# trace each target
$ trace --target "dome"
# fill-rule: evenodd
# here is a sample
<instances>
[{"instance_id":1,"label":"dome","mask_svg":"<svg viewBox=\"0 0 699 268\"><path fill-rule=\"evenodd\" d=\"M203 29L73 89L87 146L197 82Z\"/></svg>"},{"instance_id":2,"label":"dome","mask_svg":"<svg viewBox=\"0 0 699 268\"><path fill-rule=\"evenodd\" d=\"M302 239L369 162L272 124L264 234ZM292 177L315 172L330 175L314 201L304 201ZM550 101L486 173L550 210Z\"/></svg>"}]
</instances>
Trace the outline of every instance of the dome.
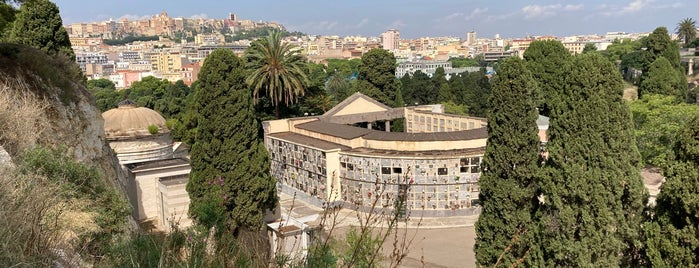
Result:
<instances>
[{"instance_id":1,"label":"dome","mask_svg":"<svg viewBox=\"0 0 699 268\"><path fill-rule=\"evenodd\" d=\"M164 133L169 132L166 126L164 118L157 112L151 109L143 107L137 107L133 101L126 100L119 103L117 108L106 111L101 115L104 119L104 127L107 138L115 139L116 138L130 138L148 136L153 135L148 131L149 126L154 125L159 128L159 133Z\"/></svg>"}]
</instances>

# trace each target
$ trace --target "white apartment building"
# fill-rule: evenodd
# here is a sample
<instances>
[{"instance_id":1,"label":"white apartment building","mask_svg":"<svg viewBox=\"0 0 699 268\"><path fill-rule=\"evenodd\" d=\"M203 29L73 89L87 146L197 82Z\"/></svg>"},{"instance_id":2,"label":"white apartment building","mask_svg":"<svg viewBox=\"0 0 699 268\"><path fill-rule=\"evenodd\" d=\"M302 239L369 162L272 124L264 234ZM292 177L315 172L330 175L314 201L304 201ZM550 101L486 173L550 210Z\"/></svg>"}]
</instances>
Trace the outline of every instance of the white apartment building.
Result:
<instances>
[{"instance_id":1,"label":"white apartment building","mask_svg":"<svg viewBox=\"0 0 699 268\"><path fill-rule=\"evenodd\" d=\"M390 51L394 50L399 49L400 43L400 34L398 30L394 29L391 29L381 34L382 44L383 48Z\"/></svg>"}]
</instances>

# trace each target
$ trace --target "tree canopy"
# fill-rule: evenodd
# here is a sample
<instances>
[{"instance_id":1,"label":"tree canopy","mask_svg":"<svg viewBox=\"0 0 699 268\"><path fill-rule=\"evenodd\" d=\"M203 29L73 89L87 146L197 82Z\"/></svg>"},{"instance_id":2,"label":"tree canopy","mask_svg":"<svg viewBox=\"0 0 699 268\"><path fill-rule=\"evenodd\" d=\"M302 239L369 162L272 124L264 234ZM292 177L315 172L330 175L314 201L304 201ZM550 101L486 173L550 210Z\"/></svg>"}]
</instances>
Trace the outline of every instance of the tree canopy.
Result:
<instances>
[{"instance_id":1,"label":"tree canopy","mask_svg":"<svg viewBox=\"0 0 699 268\"><path fill-rule=\"evenodd\" d=\"M548 116L555 105L560 101L560 93L563 87L565 75L563 73L563 66L569 61L571 56L569 51L565 48L561 42L554 40L542 40L532 42L523 55L528 68L539 85L541 90L533 93L538 100L542 114Z\"/></svg>"},{"instance_id":2,"label":"tree canopy","mask_svg":"<svg viewBox=\"0 0 699 268\"><path fill-rule=\"evenodd\" d=\"M672 96L675 96L678 102L685 102L687 95L687 88L686 81L683 74L676 70L666 58L660 56L650 65L648 70L639 86L638 91L639 96L641 97L645 94L660 94Z\"/></svg>"},{"instance_id":3,"label":"tree canopy","mask_svg":"<svg viewBox=\"0 0 699 268\"><path fill-rule=\"evenodd\" d=\"M692 117L699 116L699 106L693 104L681 103L677 103L675 97L671 96L654 94L646 94L640 99L630 103L630 107L633 115L636 141L643 160L646 165L662 168L666 167L668 157L672 155L672 148L675 143L675 136L685 125Z\"/></svg>"},{"instance_id":4,"label":"tree canopy","mask_svg":"<svg viewBox=\"0 0 699 268\"><path fill-rule=\"evenodd\" d=\"M548 131L549 139L547 146L549 156L539 179L541 199L537 214L540 230L538 244L541 250L534 255L536 266L582 266L609 267L637 265L643 245L641 241L640 227L647 196L639 171L640 159L633 137L630 112L623 98L623 83L615 65L596 53L577 55L564 67L565 81L561 94L561 104L553 107Z\"/></svg>"},{"instance_id":5,"label":"tree canopy","mask_svg":"<svg viewBox=\"0 0 699 268\"><path fill-rule=\"evenodd\" d=\"M682 40L683 44L687 45L696 39L697 34L697 30L696 21L692 18L684 18L677 24L676 31L680 40Z\"/></svg>"},{"instance_id":6,"label":"tree canopy","mask_svg":"<svg viewBox=\"0 0 699 268\"><path fill-rule=\"evenodd\" d=\"M672 164L663 172L666 178L657 197L655 207L653 208L654 216L652 221L644 226L646 231L647 241L646 257L648 258L648 263L654 267L696 267L699 263L699 116L694 115L677 134L673 150Z\"/></svg>"},{"instance_id":7,"label":"tree canopy","mask_svg":"<svg viewBox=\"0 0 699 268\"><path fill-rule=\"evenodd\" d=\"M248 63L248 68L252 69L245 82L252 87L255 100L256 101L262 93L270 99L275 109L275 116L280 119L279 107L282 103L287 106L296 103L299 97L304 95L308 83L308 79L304 71L305 61L303 57L293 44L282 42L280 31L272 31L266 38L255 41L246 52L246 56Z\"/></svg>"},{"instance_id":8,"label":"tree canopy","mask_svg":"<svg viewBox=\"0 0 699 268\"><path fill-rule=\"evenodd\" d=\"M235 230L240 227L257 229L262 227L265 210L274 208L277 202L275 183L269 172L269 156L259 137L259 124L255 118L251 91L246 86L245 63L229 50L221 49L210 54L200 71L198 89L195 100L199 105L197 111L200 117L207 119L198 121L197 132L191 154L191 163L192 169L187 186L187 190L191 200L189 212L193 219L207 227L215 226L222 230Z\"/></svg>"},{"instance_id":9,"label":"tree canopy","mask_svg":"<svg viewBox=\"0 0 699 268\"><path fill-rule=\"evenodd\" d=\"M515 56L502 61L498 74L494 76L490 106L494 108L488 115L488 140L482 166L483 171L479 180L480 186L479 198L483 208L476 226L477 238L474 249L479 265L489 267L499 263L506 267L524 260L535 242L533 240L537 231L532 218L533 206L536 196L535 174L537 175L540 144L536 122L538 115L532 93L536 88L536 83L522 60Z\"/></svg>"},{"instance_id":10,"label":"tree canopy","mask_svg":"<svg viewBox=\"0 0 699 268\"><path fill-rule=\"evenodd\" d=\"M12 42L27 45L41 50L51 55L64 55L75 61L75 55L72 49L70 41L67 32L63 27L63 23L57 5L47 0L31 0L23 3L18 11L9 35L9 40Z\"/></svg>"},{"instance_id":11,"label":"tree canopy","mask_svg":"<svg viewBox=\"0 0 699 268\"><path fill-rule=\"evenodd\" d=\"M356 89L364 94L390 106L394 106L395 95L399 85L398 79L395 76L396 66L396 60L392 52L382 49L372 49L363 55L359 66L358 81L356 84Z\"/></svg>"}]
</instances>

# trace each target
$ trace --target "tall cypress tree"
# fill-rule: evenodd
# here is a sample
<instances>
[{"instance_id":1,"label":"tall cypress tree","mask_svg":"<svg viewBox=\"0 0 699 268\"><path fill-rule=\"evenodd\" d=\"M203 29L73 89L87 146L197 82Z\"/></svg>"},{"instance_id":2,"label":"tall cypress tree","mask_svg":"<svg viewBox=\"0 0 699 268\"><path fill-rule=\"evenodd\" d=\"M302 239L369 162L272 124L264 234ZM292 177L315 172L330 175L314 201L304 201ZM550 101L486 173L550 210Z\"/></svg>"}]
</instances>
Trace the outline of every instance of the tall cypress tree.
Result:
<instances>
[{"instance_id":1,"label":"tall cypress tree","mask_svg":"<svg viewBox=\"0 0 699 268\"><path fill-rule=\"evenodd\" d=\"M640 257L642 245L639 235L643 211L647 199L638 168L640 161L633 136L633 128L629 110L622 97L623 83L617 68L596 52L576 56L565 68L566 77L560 104L553 107L549 130L548 159L541 177L541 200L537 217L540 222L539 244L540 248L536 266L574 266L613 267L623 265L633 265Z\"/></svg>"},{"instance_id":2,"label":"tall cypress tree","mask_svg":"<svg viewBox=\"0 0 699 268\"><path fill-rule=\"evenodd\" d=\"M493 83L490 105L493 109L488 116L488 140L483 161L483 171L479 182L481 189L479 197L482 203L483 209L476 224L477 240L474 248L478 264L487 267L501 264L505 267L526 259L533 242L531 238L536 233L531 217L536 198L536 191L534 180L538 167L540 141L538 137L536 103L531 97L536 84L520 58L512 57L503 61Z\"/></svg>"},{"instance_id":3,"label":"tall cypress tree","mask_svg":"<svg viewBox=\"0 0 699 268\"><path fill-rule=\"evenodd\" d=\"M666 181L662 186L654 208L654 220L644 226L647 236L647 247L646 252L648 263L654 267L697 267L699 263L699 115L695 117L685 124L685 128L678 134L677 141L674 148L675 153L673 161L665 171Z\"/></svg>"},{"instance_id":4,"label":"tall cypress tree","mask_svg":"<svg viewBox=\"0 0 699 268\"><path fill-rule=\"evenodd\" d=\"M10 41L30 46L41 50L51 55L62 54L75 61L75 57L67 32L63 26L58 7L53 3L48 0L29 0L22 4L13 24L9 37Z\"/></svg>"},{"instance_id":5,"label":"tall cypress tree","mask_svg":"<svg viewBox=\"0 0 699 268\"><path fill-rule=\"evenodd\" d=\"M648 94L661 94L665 95L676 96L678 102L685 102L687 97L687 84L683 73L676 70L666 58L660 56L651 64L638 88L639 97Z\"/></svg>"},{"instance_id":6,"label":"tall cypress tree","mask_svg":"<svg viewBox=\"0 0 699 268\"><path fill-rule=\"evenodd\" d=\"M552 40L542 40L532 42L523 55L527 65L527 68L531 71L534 78L540 85L540 92L536 92L542 114L549 115L552 108L556 103L560 102L560 92L563 88L564 82L563 66L570 60L571 54L563 45L560 41Z\"/></svg>"},{"instance_id":7,"label":"tall cypress tree","mask_svg":"<svg viewBox=\"0 0 699 268\"><path fill-rule=\"evenodd\" d=\"M641 51L642 73L639 85L643 86L644 81L648 79L658 79L653 75L658 72L657 68L661 67L665 69L660 72L666 72L673 81L673 87L678 87L679 92L678 100L682 102L686 101L687 85L685 79L685 71L680 62L679 44L672 40L666 27L658 27L648 36L642 39L641 42L645 49ZM638 93L640 97L647 92L648 87L639 87ZM672 69L667 69L667 65L663 60L662 64L655 62L661 57L666 59ZM664 93L663 94L671 95L672 94ZM656 70L652 70L654 67Z\"/></svg>"},{"instance_id":8,"label":"tall cypress tree","mask_svg":"<svg viewBox=\"0 0 699 268\"><path fill-rule=\"evenodd\" d=\"M191 152L192 168L187 188L191 200L190 215L198 222L208 227L216 226L223 230L234 230L239 227L255 229L262 227L262 220L266 209L273 209L277 202L275 183L269 172L269 157L259 137L258 123L254 115L252 91L246 87L245 81L246 75L243 61L229 50L222 49L215 51L208 57L200 72L198 90L196 97L198 104L199 121L194 145Z\"/></svg>"},{"instance_id":9,"label":"tall cypress tree","mask_svg":"<svg viewBox=\"0 0 699 268\"><path fill-rule=\"evenodd\" d=\"M358 68L359 69L357 80L364 83L358 83L359 91L390 106L394 106L395 93L400 85L398 80L395 75L397 65L395 56L387 50L381 49L372 49L362 55L361 63Z\"/></svg>"}]
</instances>

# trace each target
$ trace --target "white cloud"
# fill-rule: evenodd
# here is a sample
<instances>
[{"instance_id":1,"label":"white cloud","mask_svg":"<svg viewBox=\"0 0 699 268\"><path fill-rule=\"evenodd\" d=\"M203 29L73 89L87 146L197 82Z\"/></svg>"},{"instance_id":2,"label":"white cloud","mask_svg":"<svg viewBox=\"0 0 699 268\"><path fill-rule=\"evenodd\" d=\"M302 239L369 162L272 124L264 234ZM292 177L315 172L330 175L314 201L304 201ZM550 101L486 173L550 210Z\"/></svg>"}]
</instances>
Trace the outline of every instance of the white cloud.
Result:
<instances>
[{"instance_id":1,"label":"white cloud","mask_svg":"<svg viewBox=\"0 0 699 268\"><path fill-rule=\"evenodd\" d=\"M201 14L195 14L189 17L189 19L208 19L208 15L203 13L199 13Z\"/></svg>"},{"instance_id":2,"label":"white cloud","mask_svg":"<svg viewBox=\"0 0 699 268\"><path fill-rule=\"evenodd\" d=\"M471 20L476 18L484 14L488 11L488 8L476 8L464 19L469 20Z\"/></svg>"},{"instance_id":3,"label":"white cloud","mask_svg":"<svg viewBox=\"0 0 699 268\"><path fill-rule=\"evenodd\" d=\"M541 18L552 16L556 14L556 12L562 8L562 5L558 4L552 5L529 5L522 8L521 11L524 15L526 19Z\"/></svg>"},{"instance_id":4,"label":"white cloud","mask_svg":"<svg viewBox=\"0 0 699 268\"><path fill-rule=\"evenodd\" d=\"M630 3L621 9L620 13L634 13L640 11L645 8L649 6L650 3L654 2L654 0L634 0L634 1Z\"/></svg>"},{"instance_id":5,"label":"white cloud","mask_svg":"<svg viewBox=\"0 0 699 268\"><path fill-rule=\"evenodd\" d=\"M456 12L457 13L453 13L444 17L444 18L441 19L443 20L450 20L460 17L464 15L464 13Z\"/></svg>"},{"instance_id":6,"label":"white cloud","mask_svg":"<svg viewBox=\"0 0 699 268\"><path fill-rule=\"evenodd\" d=\"M395 29L403 27L407 25L401 20L397 20L393 22L387 27Z\"/></svg>"},{"instance_id":7,"label":"white cloud","mask_svg":"<svg viewBox=\"0 0 699 268\"><path fill-rule=\"evenodd\" d=\"M565 11L575 11L580 10L584 7L583 6L582 4L574 5L569 5L571 4L564 6L563 9Z\"/></svg>"},{"instance_id":8,"label":"white cloud","mask_svg":"<svg viewBox=\"0 0 699 268\"><path fill-rule=\"evenodd\" d=\"M151 18L151 16L145 15L141 15L127 14L122 16L118 19L126 19L130 21L142 20L146 20Z\"/></svg>"},{"instance_id":9,"label":"white cloud","mask_svg":"<svg viewBox=\"0 0 699 268\"><path fill-rule=\"evenodd\" d=\"M317 27L323 30L331 30L335 28L338 24L338 22L336 21L320 21L322 22L318 23Z\"/></svg>"},{"instance_id":10,"label":"white cloud","mask_svg":"<svg viewBox=\"0 0 699 268\"><path fill-rule=\"evenodd\" d=\"M569 4L565 5L559 4L554 4L550 5L530 5L526 6L521 9L521 13L524 15L525 19L539 19L548 17L556 15L560 12L565 11L577 11L583 9L583 4L579 4L575 5Z\"/></svg>"},{"instance_id":11,"label":"white cloud","mask_svg":"<svg viewBox=\"0 0 699 268\"><path fill-rule=\"evenodd\" d=\"M649 10L665 9L670 8L675 9L684 7L684 2L673 2L671 3L665 2L661 4L653 4L657 1L653 0L635 0L621 7L615 6L602 6L599 8L605 10L600 13L606 16L623 15L632 14Z\"/></svg>"},{"instance_id":12,"label":"white cloud","mask_svg":"<svg viewBox=\"0 0 699 268\"><path fill-rule=\"evenodd\" d=\"M369 23L370 20L367 18L363 18L356 26L355 24L355 28L361 28Z\"/></svg>"}]
</instances>

